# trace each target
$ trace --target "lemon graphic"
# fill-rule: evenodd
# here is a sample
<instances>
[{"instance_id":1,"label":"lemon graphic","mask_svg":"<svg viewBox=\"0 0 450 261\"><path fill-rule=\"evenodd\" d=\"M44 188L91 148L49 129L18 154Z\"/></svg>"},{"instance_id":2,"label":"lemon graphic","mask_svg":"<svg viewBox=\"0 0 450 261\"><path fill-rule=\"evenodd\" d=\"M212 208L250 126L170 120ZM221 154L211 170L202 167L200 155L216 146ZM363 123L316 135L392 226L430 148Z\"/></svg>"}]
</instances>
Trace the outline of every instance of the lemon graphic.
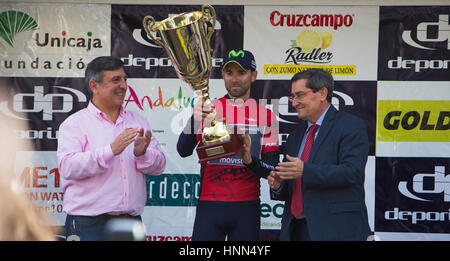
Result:
<instances>
[{"instance_id":1,"label":"lemon graphic","mask_svg":"<svg viewBox=\"0 0 450 261\"><path fill-rule=\"evenodd\" d=\"M321 39L322 37L322 42L321 49L325 49L329 47L331 45L332 39L332 34L327 32L322 32L321 34L320 32Z\"/></svg>"},{"instance_id":2,"label":"lemon graphic","mask_svg":"<svg viewBox=\"0 0 450 261\"><path fill-rule=\"evenodd\" d=\"M319 46L321 42L321 39L318 33L314 31L310 30L304 30L298 35L297 40L297 45L301 47L303 52L310 52L315 48Z\"/></svg>"}]
</instances>

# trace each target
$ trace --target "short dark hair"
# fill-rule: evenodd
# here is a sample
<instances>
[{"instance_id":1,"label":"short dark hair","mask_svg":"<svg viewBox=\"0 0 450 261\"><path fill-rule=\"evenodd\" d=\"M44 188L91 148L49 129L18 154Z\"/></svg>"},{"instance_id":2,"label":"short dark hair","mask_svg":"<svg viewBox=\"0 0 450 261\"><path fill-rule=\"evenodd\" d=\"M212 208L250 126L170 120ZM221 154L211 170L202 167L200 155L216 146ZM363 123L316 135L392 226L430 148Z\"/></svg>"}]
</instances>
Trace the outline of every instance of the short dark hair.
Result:
<instances>
[{"instance_id":1,"label":"short dark hair","mask_svg":"<svg viewBox=\"0 0 450 261\"><path fill-rule=\"evenodd\" d=\"M101 56L92 60L87 66L85 72L85 83L90 93L89 83L92 79L93 80L97 82L101 82L103 78L103 71L106 70L115 70L120 68L124 66L124 64L122 60L116 57L110 56Z\"/></svg>"},{"instance_id":2,"label":"short dark hair","mask_svg":"<svg viewBox=\"0 0 450 261\"><path fill-rule=\"evenodd\" d=\"M321 89L326 88L328 91L327 98L327 102L331 103L334 87L334 81L332 75L327 71L321 69L313 68L295 74L291 79L291 84L298 80L303 79L307 79L306 85L308 89L312 89L315 93Z\"/></svg>"}]
</instances>

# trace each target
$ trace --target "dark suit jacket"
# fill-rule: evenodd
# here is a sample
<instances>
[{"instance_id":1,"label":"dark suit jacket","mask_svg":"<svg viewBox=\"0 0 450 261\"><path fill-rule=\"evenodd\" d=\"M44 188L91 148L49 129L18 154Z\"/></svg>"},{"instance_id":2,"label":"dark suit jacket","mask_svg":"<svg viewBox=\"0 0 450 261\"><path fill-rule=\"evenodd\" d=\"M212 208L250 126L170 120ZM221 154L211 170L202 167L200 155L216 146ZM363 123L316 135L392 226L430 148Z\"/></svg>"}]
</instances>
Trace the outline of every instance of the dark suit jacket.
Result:
<instances>
[{"instance_id":1,"label":"dark suit jacket","mask_svg":"<svg viewBox=\"0 0 450 261\"><path fill-rule=\"evenodd\" d=\"M369 150L369 143L364 122L360 119L344 112L337 111L334 106L330 106L321 125L310 154L308 162L304 164L304 168L302 180L302 187L304 211L311 240L366 240L370 232L366 207L364 189L365 167ZM272 199L285 200L285 206L282 218L281 240L290 240L289 227L293 217L290 211L290 206L293 184L293 180L287 180L282 183L280 192L276 194L271 192ZM302 139L307 127L307 122L303 122L290 134L286 143L286 153L294 157L298 156Z\"/></svg>"}]
</instances>

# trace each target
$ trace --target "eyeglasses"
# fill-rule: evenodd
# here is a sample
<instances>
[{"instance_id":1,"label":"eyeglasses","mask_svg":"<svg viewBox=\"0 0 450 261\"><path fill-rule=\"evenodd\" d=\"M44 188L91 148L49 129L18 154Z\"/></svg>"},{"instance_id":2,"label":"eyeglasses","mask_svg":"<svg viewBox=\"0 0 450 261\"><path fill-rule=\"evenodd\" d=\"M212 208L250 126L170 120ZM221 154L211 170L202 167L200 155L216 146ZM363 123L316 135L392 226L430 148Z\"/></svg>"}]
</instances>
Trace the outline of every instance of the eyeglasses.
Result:
<instances>
[{"instance_id":1,"label":"eyeglasses","mask_svg":"<svg viewBox=\"0 0 450 261\"><path fill-rule=\"evenodd\" d=\"M304 92L298 92L294 94L296 95L290 95L288 98L290 102L293 102L295 100L297 101L301 99L308 93L314 91L312 88L311 90Z\"/></svg>"}]
</instances>

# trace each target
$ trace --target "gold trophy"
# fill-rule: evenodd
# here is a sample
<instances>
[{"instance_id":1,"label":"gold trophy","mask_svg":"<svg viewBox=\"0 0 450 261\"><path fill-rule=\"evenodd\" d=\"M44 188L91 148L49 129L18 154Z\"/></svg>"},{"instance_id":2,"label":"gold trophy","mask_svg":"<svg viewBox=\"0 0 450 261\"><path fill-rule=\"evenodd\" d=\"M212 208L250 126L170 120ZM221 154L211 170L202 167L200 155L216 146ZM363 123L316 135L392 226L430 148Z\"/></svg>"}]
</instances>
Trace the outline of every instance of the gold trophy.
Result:
<instances>
[{"instance_id":1,"label":"gold trophy","mask_svg":"<svg viewBox=\"0 0 450 261\"><path fill-rule=\"evenodd\" d=\"M209 94L209 76L212 69L210 40L214 31L216 19L216 14L214 8L209 5L203 5L201 11L197 11L182 13L164 20L156 24L155 19L151 16L146 16L143 20L143 26L148 36L166 51L173 65L178 77L187 83L194 91L199 98L206 104L212 104ZM212 119L204 125L202 132L202 141L197 147L199 162L202 162L234 155L239 151L242 144L241 140L229 126L225 124L225 119L218 121L214 120L216 112L214 108L211 117ZM161 39L156 38L156 32L159 32ZM208 22L212 25L208 27Z\"/></svg>"}]
</instances>

